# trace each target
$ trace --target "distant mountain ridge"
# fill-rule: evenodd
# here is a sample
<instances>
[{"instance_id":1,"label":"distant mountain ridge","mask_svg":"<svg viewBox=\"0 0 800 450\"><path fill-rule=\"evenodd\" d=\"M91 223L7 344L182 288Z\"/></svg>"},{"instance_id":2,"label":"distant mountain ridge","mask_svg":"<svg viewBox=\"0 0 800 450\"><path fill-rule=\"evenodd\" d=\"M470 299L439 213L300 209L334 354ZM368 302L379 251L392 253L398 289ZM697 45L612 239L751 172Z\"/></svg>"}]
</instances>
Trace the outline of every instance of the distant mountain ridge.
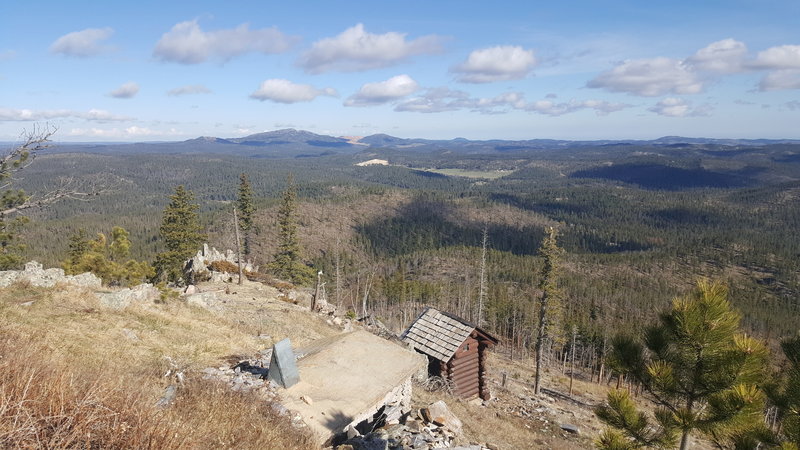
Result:
<instances>
[{"instance_id":1,"label":"distant mountain ridge","mask_svg":"<svg viewBox=\"0 0 800 450\"><path fill-rule=\"evenodd\" d=\"M584 147L639 145L674 147L711 145L720 146L760 146L774 144L800 144L800 140L784 139L731 139L693 138L677 136L666 136L651 140L560 140L546 139L512 140L493 139L489 140L472 140L461 138L442 140L397 137L386 134L375 134L363 137L337 137L289 128L259 133L237 138L225 138L205 136L183 141L148 143L98 144L86 143L76 144L62 143L54 150L61 152L126 153L140 152L149 153L215 153L259 157L323 156L330 154L350 154L370 149L380 148L426 152L447 150L460 153L489 153Z\"/></svg>"}]
</instances>

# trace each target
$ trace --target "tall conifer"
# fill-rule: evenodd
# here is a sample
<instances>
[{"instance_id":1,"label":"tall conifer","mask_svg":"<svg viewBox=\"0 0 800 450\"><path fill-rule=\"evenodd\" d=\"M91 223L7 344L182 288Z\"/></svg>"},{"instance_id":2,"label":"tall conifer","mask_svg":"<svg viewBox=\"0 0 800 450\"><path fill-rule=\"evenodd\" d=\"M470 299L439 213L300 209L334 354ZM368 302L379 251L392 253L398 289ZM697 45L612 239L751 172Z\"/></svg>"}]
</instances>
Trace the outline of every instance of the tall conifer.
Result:
<instances>
[{"instance_id":1,"label":"tall conifer","mask_svg":"<svg viewBox=\"0 0 800 450\"><path fill-rule=\"evenodd\" d=\"M173 282L181 278L184 262L192 256L206 240L206 236L199 222L198 210L199 206L194 203L193 193L181 185L176 188L175 194L170 197L171 201L164 210L160 232L167 250L157 255L155 266L158 278Z\"/></svg>"},{"instance_id":2,"label":"tall conifer","mask_svg":"<svg viewBox=\"0 0 800 450\"><path fill-rule=\"evenodd\" d=\"M555 228L550 227L547 234L543 240L539 252L544 261L539 287L541 294L539 301L539 313L535 346L536 359L535 366L534 394L538 394L540 390L541 376L543 357L543 346L551 328L553 304L560 298L561 293L558 287L558 283L561 261L564 251L558 246L557 241L558 232Z\"/></svg>"},{"instance_id":3,"label":"tall conifer","mask_svg":"<svg viewBox=\"0 0 800 450\"><path fill-rule=\"evenodd\" d=\"M246 173L240 174L240 182L237 201L239 228L242 232L244 236L244 254L249 256L251 252L250 232L253 227L253 219L255 208L253 201L253 191Z\"/></svg>"},{"instance_id":4,"label":"tall conifer","mask_svg":"<svg viewBox=\"0 0 800 450\"><path fill-rule=\"evenodd\" d=\"M278 248L271 266L272 271L279 277L301 284L307 284L313 279L314 273L312 269L304 264L302 260L301 249L297 233L297 224L295 215L296 201L296 190L293 177L290 173L287 178L287 185L278 212L279 238Z\"/></svg>"}]
</instances>

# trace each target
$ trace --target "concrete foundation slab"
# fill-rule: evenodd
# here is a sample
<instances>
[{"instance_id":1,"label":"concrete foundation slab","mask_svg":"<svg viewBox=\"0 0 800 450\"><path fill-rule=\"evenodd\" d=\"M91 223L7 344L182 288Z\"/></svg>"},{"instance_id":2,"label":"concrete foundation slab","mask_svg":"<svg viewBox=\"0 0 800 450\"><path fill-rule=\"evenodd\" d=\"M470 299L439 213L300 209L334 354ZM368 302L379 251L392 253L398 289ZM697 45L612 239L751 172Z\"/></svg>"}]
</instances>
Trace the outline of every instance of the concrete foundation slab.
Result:
<instances>
[{"instance_id":1,"label":"concrete foundation slab","mask_svg":"<svg viewBox=\"0 0 800 450\"><path fill-rule=\"evenodd\" d=\"M345 431L348 426L371 418L383 405L410 400L411 377L427 367L426 357L400 345L363 331L355 331L314 342L309 348L299 349L297 353L306 355L296 363L300 374L300 382L280 393L286 407L301 414L305 422L318 436L320 443L324 443L337 434ZM300 398L304 396L311 399L310 403Z\"/></svg>"}]
</instances>

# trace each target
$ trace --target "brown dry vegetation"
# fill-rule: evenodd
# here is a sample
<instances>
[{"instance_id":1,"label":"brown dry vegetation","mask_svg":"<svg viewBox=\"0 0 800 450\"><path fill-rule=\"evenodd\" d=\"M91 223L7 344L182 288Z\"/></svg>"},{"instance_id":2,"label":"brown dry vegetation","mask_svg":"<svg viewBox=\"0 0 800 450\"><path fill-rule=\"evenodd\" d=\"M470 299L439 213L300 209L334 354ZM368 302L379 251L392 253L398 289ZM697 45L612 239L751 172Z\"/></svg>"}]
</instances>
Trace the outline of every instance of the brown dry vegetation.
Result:
<instances>
[{"instance_id":1,"label":"brown dry vegetation","mask_svg":"<svg viewBox=\"0 0 800 450\"><path fill-rule=\"evenodd\" d=\"M198 378L195 369L214 363L222 356L252 352L263 345L222 318L177 303L116 311L102 308L91 293L64 288L42 289L17 284L0 292L0 448L227 448L236 447L305 449L313 447L313 439L290 426L286 419L275 415L268 404L250 394L231 392L227 387ZM186 371L189 379L179 387L173 406L162 409L155 405L170 380L163 377L167 367L177 365Z\"/></svg>"}]
</instances>

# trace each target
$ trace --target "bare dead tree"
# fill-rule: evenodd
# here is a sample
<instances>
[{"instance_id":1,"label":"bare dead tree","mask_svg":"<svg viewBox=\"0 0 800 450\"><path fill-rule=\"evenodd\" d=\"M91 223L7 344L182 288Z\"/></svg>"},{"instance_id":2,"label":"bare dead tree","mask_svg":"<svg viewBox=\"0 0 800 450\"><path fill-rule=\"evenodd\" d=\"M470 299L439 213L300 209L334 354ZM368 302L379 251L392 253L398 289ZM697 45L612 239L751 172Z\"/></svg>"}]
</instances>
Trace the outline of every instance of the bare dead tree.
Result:
<instances>
[{"instance_id":1,"label":"bare dead tree","mask_svg":"<svg viewBox=\"0 0 800 450\"><path fill-rule=\"evenodd\" d=\"M477 319L476 322L479 327L484 326L484 310L485 306L487 285L486 272L486 259L488 235L488 227L484 225L482 237L482 248L480 266L479 294L478 303Z\"/></svg>"},{"instance_id":2,"label":"bare dead tree","mask_svg":"<svg viewBox=\"0 0 800 450\"><path fill-rule=\"evenodd\" d=\"M43 127L35 126L31 132L22 132L22 144L13 147L0 157L0 268L4 270L17 267L21 262L22 258L20 253L25 247L17 242L19 230L29 219L20 213L27 210L42 208L64 199L87 200L91 196L98 195L102 191L95 185L86 187L90 189L79 189L73 178L60 178L56 186L43 193L28 196L22 189L13 188L14 183L19 180L16 176L18 172L29 166L40 152L51 147L51 138L58 129L48 125Z\"/></svg>"},{"instance_id":3,"label":"bare dead tree","mask_svg":"<svg viewBox=\"0 0 800 450\"><path fill-rule=\"evenodd\" d=\"M52 147L51 138L58 129L48 125L43 127L34 126L33 130L22 134L23 143L12 148L4 155L0 159L0 191L2 191L2 202L0 206L0 217L6 217L33 208L41 208L65 199L86 200L92 196L98 195L105 190L94 185L79 187L73 178L60 178L58 186L44 193L27 196L22 190L10 189L14 182L18 180L15 176L17 172L29 166L40 152Z\"/></svg>"}]
</instances>

